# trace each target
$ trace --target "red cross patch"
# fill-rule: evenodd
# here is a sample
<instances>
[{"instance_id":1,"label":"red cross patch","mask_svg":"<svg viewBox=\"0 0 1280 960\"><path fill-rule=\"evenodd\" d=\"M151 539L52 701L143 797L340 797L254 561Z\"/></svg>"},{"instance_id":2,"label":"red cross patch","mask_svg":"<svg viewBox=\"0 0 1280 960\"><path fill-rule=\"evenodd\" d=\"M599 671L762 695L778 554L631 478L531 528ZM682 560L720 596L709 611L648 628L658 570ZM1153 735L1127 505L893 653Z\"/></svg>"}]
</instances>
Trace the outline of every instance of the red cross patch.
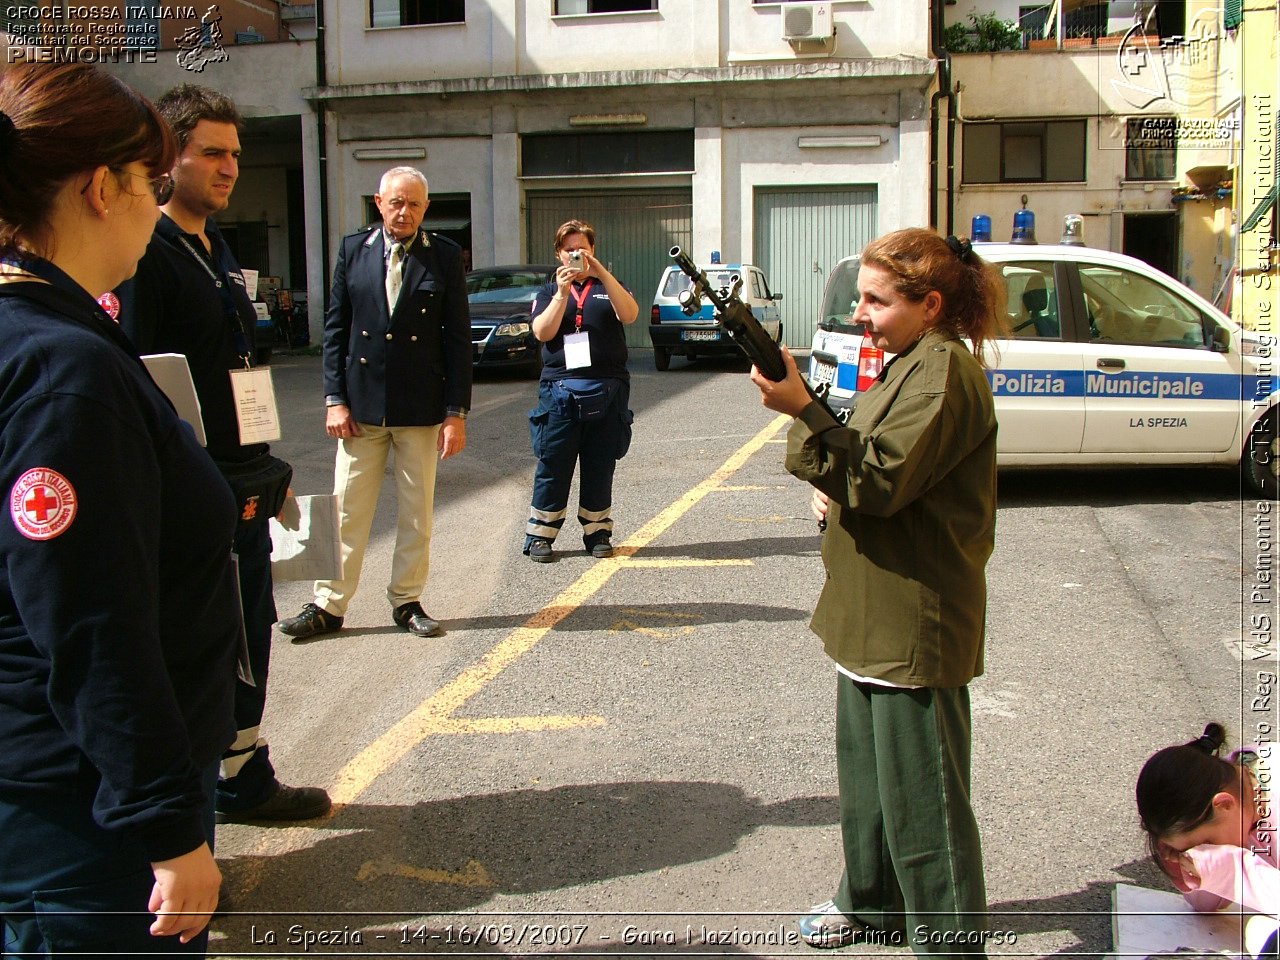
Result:
<instances>
[{"instance_id":1,"label":"red cross patch","mask_svg":"<svg viewBox=\"0 0 1280 960\"><path fill-rule=\"evenodd\" d=\"M114 292L109 291L98 298L98 302L101 308L114 320L118 321L121 308L120 300Z\"/></svg>"},{"instance_id":2,"label":"red cross patch","mask_svg":"<svg viewBox=\"0 0 1280 960\"><path fill-rule=\"evenodd\" d=\"M15 483L10 494L10 510L13 521L19 532L28 539L42 541L57 537L69 527L77 513L77 500L75 490L64 476L49 468L39 467L26 471Z\"/></svg>"}]
</instances>

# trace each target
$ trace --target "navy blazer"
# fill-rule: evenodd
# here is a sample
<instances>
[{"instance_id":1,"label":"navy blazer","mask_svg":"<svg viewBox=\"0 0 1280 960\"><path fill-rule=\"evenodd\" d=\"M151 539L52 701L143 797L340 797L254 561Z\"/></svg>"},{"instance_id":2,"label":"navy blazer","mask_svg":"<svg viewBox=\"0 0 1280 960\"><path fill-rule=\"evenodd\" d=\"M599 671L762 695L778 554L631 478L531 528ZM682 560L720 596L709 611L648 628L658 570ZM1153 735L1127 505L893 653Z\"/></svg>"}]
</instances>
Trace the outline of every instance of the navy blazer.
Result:
<instances>
[{"instance_id":1,"label":"navy blazer","mask_svg":"<svg viewBox=\"0 0 1280 960\"><path fill-rule=\"evenodd\" d=\"M447 238L422 230L405 256L402 288L393 314L389 313L385 291L385 247L381 224L347 236L341 241L325 323L323 348L325 396L343 396L357 422L385 426L422 426L442 423L448 408L470 408L473 360L470 321L460 246Z\"/></svg>"}]
</instances>

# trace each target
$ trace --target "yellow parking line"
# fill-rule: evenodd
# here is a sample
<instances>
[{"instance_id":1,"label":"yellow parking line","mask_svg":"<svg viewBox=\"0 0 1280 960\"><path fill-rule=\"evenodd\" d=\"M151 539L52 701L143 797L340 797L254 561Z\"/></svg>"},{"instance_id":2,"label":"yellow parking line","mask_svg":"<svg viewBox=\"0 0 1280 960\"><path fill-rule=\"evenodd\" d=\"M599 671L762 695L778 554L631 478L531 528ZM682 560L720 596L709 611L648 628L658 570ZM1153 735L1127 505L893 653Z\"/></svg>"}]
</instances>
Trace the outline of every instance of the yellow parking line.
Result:
<instances>
[{"instance_id":1,"label":"yellow parking line","mask_svg":"<svg viewBox=\"0 0 1280 960\"><path fill-rule=\"evenodd\" d=\"M542 637L597 593L623 565L642 565L630 557L653 541L706 496L732 476L791 420L780 415L726 460L722 466L623 541L614 557L593 563L578 580L489 651L477 664L473 665L418 706L357 755L338 774L330 792L335 808L354 801L381 775L429 736L456 732L460 721L452 715L504 670L536 645ZM523 723L550 718L508 718L514 730ZM599 718L572 718L590 723Z\"/></svg>"}]
</instances>

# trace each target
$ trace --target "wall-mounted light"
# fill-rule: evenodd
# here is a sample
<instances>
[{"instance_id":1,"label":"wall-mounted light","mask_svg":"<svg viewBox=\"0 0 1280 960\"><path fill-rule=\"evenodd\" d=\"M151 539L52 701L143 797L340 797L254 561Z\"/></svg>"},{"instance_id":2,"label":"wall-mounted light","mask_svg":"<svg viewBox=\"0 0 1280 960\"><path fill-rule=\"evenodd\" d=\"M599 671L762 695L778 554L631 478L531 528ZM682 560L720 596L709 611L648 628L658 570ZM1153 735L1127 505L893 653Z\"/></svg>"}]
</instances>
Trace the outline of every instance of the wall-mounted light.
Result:
<instances>
[{"instance_id":1,"label":"wall-mounted light","mask_svg":"<svg viewBox=\"0 0 1280 960\"><path fill-rule=\"evenodd\" d=\"M423 159L427 156L425 148L419 147L414 148L406 147L384 147L380 148L358 148L353 151L354 158L358 160L406 160Z\"/></svg>"},{"instance_id":2,"label":"wall-mounted light","mask_svg":"<svg viewBox=\"0 0 1280 960\"><path fill-rule=\"evenodd\" d=\"M820 136L802 136L797 139L797 145L801 148L869 148L882 146L884 139L881 135L835 136L826 137Z\"/></svg>"},{"instance_id":3,"label":"wall-mounted light","mask_svg":"<svg viewBox=\"0 0 1280 960\"><path fill-rule=\"evenodd\" d=\"M640 113L630 114L600 114L574 115L569 117L570 126L639 125L647 124L647 115Z\"/></svg>"}]
</instances>

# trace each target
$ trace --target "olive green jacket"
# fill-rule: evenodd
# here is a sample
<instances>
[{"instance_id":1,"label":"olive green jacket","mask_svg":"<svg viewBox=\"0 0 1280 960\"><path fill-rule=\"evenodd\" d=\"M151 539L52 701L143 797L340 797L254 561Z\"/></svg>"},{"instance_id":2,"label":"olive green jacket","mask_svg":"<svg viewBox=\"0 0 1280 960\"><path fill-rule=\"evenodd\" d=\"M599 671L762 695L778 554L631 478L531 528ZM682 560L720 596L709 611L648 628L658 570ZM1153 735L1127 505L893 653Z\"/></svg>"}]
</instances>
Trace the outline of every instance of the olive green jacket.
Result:
<instances>
[{"instance_id":1,"label":"olive green jacket","mask_svg":"<svg viewBox=\"0 0 1280 960\"><path fill-rule=\"evenodd\" d=\"M811 625L833 660L859 675L908 686L951 687L963 685L982 673L986 598L985 565L993 549L996 499L996 421L992 396L984 370L963 342L936 328L890 362L876 383L862 395L847 426L842 426L817 402L809 405L789 430L786 469L830 496L827 529L821 546L827 577Z\"/></svg>"}]
</instances>

